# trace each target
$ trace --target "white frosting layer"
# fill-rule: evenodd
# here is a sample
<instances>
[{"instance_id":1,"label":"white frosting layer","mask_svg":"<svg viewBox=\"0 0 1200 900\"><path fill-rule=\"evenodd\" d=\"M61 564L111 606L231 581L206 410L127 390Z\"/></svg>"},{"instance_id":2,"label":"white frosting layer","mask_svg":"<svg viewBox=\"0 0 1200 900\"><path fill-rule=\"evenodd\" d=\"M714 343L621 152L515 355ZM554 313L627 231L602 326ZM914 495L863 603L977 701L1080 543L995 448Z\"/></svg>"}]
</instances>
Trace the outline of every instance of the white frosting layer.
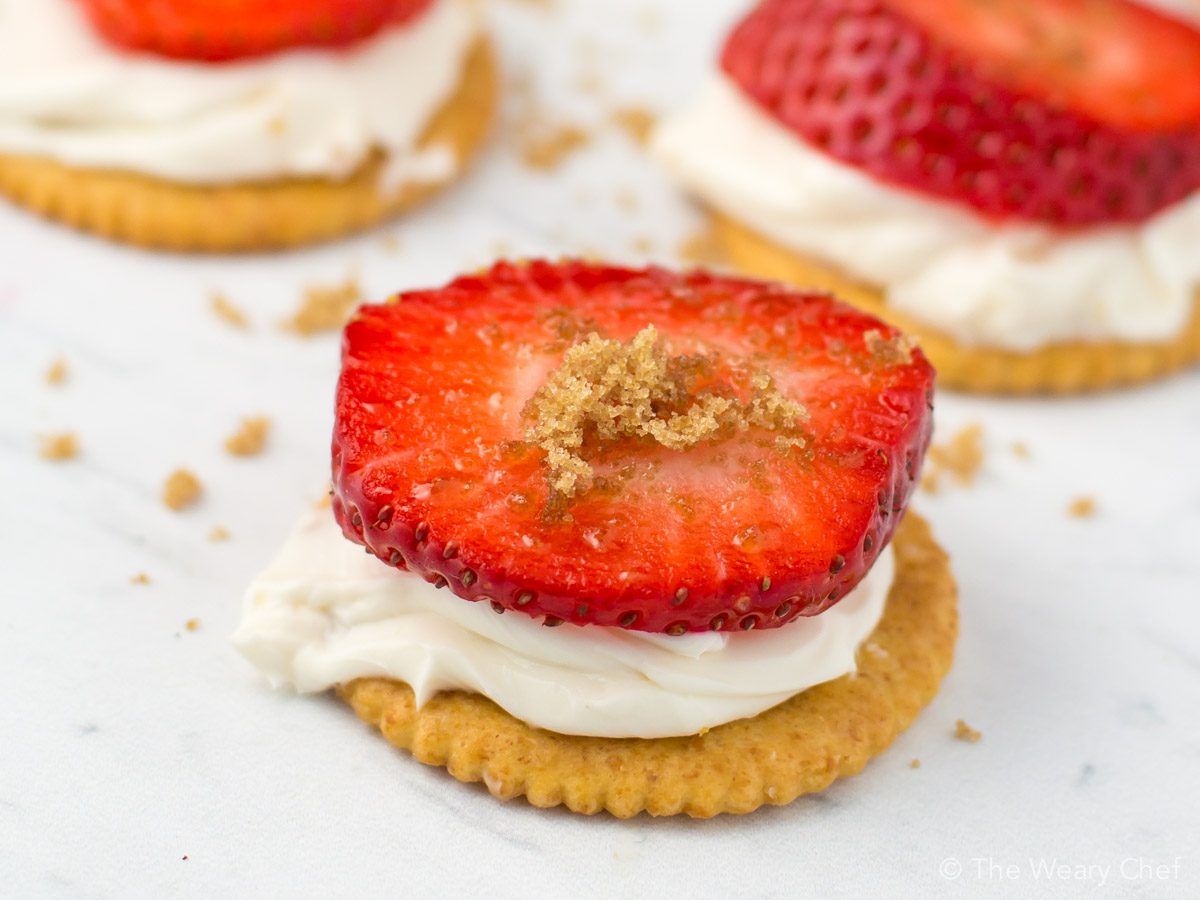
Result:
<instances>
[{"instance_id":1,"label":"white frosting layer","mask_svg":"<svg viewBox=\"0 0 1200 900\"><path fill-rule=\"evenodd\" d=\"M894 575L893 550L886 548L867 577L850 594L820 616L797 620L782 628L733 634L699 633L675 637L610 628L563 625L552 629L521 613L496 614L489 604L467 602L410 574L389 567L344 538L326 509L306 515L271 565L248 587L242 623L233 638L238 649L276 685L290 685L300 692L320 691L362 676L388 676L409 683L420 706L439 691L461 689L484 694L521 721L561 733L644 738L685 735L759 713L812 686L854 671L856 647L872 632L882 614Z\"/></svg>"},{"instance_id":2,"label":"white frosting layer","mask_svg":"<svg viewBox=\"0 0 1200 900\"><path fill-rule=\"evenodd\" d=\"M404 27L392 28L346 51L296 50L258 59L218 64L191 63L120 52L95 34L74 0L7 0L0 4L0 151L49 157L76 166L128 170L186 183L223 183L309 176L340 178L351 174L376 147L391 155L396 171L433 181L448 179L457 165L452 150L441 146L420 154L415 144L434 113L451 96L478 31L475 10L466 0L438 0L421 18Z\"/></svg>"},{"instance_id":3,"label":"white frosting layer","mask_svg":"<svg viewBox=\"0 0 1200 900\"><path fill-rule=\"evenodd\" d=\"M964 208L885 184L810 147L755 106L730 81L719 77L687 108L666 122L655 135L654 151L670 170L704 201L790 249L826 261L850 275L883 290L887 303L963 341L1025 351L1053 342L1080 339L1164 340L1179 333L1188 319L1200 281L1200 193L1140 225L1108 227L1069 234L1036 224L994 224Z\"/></svg>"}]
</instances>

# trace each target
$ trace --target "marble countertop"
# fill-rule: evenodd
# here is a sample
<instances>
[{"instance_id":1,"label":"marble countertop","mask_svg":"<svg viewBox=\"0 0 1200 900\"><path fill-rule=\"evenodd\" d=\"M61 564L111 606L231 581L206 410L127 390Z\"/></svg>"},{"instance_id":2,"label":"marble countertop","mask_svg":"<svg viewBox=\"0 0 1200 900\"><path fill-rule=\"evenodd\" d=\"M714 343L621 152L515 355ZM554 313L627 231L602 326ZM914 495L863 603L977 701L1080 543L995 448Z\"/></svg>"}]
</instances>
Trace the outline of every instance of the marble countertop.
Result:
<instances>
[{"instance_id":1,"label":"marble countertop","mask_svg":"<svg viewBox=\"0 0 1200 900\"><path fill-rule=\"evenodd\" d=\"M986 457L976 483L917 498L950 553L961 585L962 630L957 661L939 697L892 749L859 776L790 806L708 821L588 818L496 800L394 751L335 700L273 694L228 644L244 586L319 492L326 473L337 336L296 337L278 327L306 286L357 275L369 297L436 282L497 256L589 251L628 261L673 261L680 242L698 218L608 116L623 103L667 110L699 85L722 29L741 4L627 0L545 4L496 1L490 12L513 84L531 83L541 109L585 125L593 140L554 173L527 172L514 149L527 91L510 91L505 121L472 176L431 206L389 228L301 253L221 259L149 254L106 244L0 209L0 676L6 688L0 759L0 882L9 896L453 896L486 891L492 896L961 895L1198 895L1200 873L1200 371L1144 389L1073 401L1001 401L942 395L937 414L942 438L970 422L984 423ZM242 416L263 413L275 423L266 453L233 459L221 445ZM164 476L181 465L199 474L206 492L194 510L172 513L158 499ZM61 464L38 459L37 435L61 429L78 433L82 455ZM208 310L211 292L220 290L249 315L251 328L238 332ZM43 372L61 354L71 373L62 387L44 385ZM984 733L978 744L951 738L959 717ZM1068 517L1070 500L1094 496L1094 518ZM214 525L229 529L230 541L207 540Z\"/></svg>"}]
</instances>

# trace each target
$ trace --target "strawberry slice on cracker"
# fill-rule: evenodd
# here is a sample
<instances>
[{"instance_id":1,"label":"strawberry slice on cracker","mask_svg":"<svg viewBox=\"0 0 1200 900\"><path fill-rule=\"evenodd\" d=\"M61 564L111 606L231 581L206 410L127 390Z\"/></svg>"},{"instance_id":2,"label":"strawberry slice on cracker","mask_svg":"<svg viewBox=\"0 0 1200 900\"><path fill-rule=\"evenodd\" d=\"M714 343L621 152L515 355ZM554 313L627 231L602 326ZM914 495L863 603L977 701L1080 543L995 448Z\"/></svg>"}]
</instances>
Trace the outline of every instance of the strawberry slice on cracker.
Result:
<instances>
[{"instance_id":1,"label":"strawberry slice on cracker","mask_svg":"<svg viewBox=\"0 0 1200 900\"><path fill-rule=\"evenodd\" d=\"M434 290L413 291L360 309L345 329L333 444L334 512L346 536L394 567L406 568L466 599L541 618L544 624L594 624L673 634L775 627L826 610L855 586L890 539L912 492L930 436L934 372L920 351L896 330L829 297L755 281L654 268L635 270L572 261L502 264Z\"/></svg>"},{"instance_id":2,"label":"strawberry slice on cracker","mask_svg":"<svg viewBox=\"0 0 1200 900\"><path fill-rule=\"evenodd\" d=\"M1061 227L1143 221L1200 189L1200 30L1128 0L765 0L735 28L722 52L722 69L765 111L809 145L882 181L969 206L990 219L1038 221Z\"/></svg>"},{"instance_id":3,"label":"strawberry slice on cracker","mask_svg":"<svg viewBox=\"0 0 1200 900\"><path fill-rule=\"evenodd\" d=\"M424 12L433 0L79 0L96 29L107 39L119 47L178 59L217 62L260 56L288 49L304 47L342 48L374 35L383 28L404 24Z\"/></svg>"}]
</instances>

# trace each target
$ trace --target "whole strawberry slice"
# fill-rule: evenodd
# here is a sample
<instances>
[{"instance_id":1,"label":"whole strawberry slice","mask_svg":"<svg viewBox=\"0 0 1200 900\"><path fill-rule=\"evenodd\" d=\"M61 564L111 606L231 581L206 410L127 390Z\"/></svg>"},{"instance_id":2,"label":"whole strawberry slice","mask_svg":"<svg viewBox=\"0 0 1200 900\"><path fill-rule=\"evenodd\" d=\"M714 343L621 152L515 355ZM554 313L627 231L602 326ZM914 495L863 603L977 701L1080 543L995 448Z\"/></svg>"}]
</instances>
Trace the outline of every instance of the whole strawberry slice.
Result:
<instances>
[{"instance_id":1,"label":"whole strawberry slice","mask_svg":"<svg viewBox=\"0 0 1200 900\"><path fill-rule=\"evenodd\" d=\"M430 5L431 0L79 0L98 31L116 45L131 50L149 52L172 58L216 62L258 56L296 47L342 47L373 35L381 29L414 18Z\"/></svg>"},{"instance_id":2,"label":"whole strawberry slice","mask_svg":"<svg viewBox=\"0 0 1200 900\"><path fill-rule=\"evenodd\" d=\"M1064 227L1141 221L1200 190L1200 31L1128 0L765 0L733 31L722 53L722 67L756 103L809 144L884 181L968 205L991 218L1040 221Z\"/></svg>"},{"instance_id":3,"label":"whole strawberry slice","mask_svg":"<svg viewBox=\"0 0 1200 900\"><path fill-rule=\"evenodd\" d=\"M437 289L402 294L386 304L363 306L346 328L333 443L334 511L346 535L380 558L467 598L543 618L548 626L568 621L670 633L775 627L825 610L855 586L890 538L911 493L930 435L933 371L923 355L891 328L830 298L748 280L567 262L504 264Z\"/></svg>"}]
</instances>

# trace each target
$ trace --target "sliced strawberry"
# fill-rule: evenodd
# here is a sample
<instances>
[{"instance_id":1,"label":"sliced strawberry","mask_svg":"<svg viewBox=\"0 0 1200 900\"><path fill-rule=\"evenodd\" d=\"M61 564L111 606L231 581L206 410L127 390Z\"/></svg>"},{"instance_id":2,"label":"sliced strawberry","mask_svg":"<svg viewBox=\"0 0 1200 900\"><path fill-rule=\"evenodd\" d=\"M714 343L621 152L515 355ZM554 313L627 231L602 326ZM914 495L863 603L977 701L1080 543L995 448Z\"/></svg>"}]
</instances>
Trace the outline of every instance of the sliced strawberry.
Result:
<instances>
[{"instance_id":1,"label":"sliced strawberry","mask_svg":"<svg viewBox=\"0 0 1200 900\"><path fill-rule=\"evenodd\" d=\"M1200 33L1179 22L1122 0L765 0L733 31L722 54L722 67L758 104L809 144L884 181L969 205L990 218L1041 221L1066 227L1142 221L1200 189Z\"/></svg>"},{"instance_id":2,"label":"sliced strawberry","mask_svg":"<svg viewBox=\"0 0 1200 900\"><path fill-rule=\"evenodd\" d=\"M480 275L460 278L442 289L404 293L385 305L364 306L346 328L333 443L334 511L346 535L389 564L407 568L467 599L543 618L548 625L566 621L671 633L775 627L826 610L858 582L887 542L905 508L929 440L933 372L928 362L889 327L830 298L759 282L654 269L638 271L574 262L501 264ZM652 323L672 356L715 356L715 373L754 369L769 373L782 393L807 408L804 446L780 448L777 434L755 427L674 451L644 439L619 440L591 448L596 484L556 510L547 481L547 453L526 442L529 401L573 344L593 331L625 342Z\"/></svg>"},{"instance_id":3,"label":"sliced strawberry","mask_svg":"<svg viewBox=\"0 0 1200 900\"><path fill-rule=\"evenodd\" d=\"M79 0L98 31L113 43L128 50L149 52L173 58L216 62L263 55L295 47L342 47L373 35L385 26L401 24L425 11L432 0Z\"/></svg>"}]
</instances>

